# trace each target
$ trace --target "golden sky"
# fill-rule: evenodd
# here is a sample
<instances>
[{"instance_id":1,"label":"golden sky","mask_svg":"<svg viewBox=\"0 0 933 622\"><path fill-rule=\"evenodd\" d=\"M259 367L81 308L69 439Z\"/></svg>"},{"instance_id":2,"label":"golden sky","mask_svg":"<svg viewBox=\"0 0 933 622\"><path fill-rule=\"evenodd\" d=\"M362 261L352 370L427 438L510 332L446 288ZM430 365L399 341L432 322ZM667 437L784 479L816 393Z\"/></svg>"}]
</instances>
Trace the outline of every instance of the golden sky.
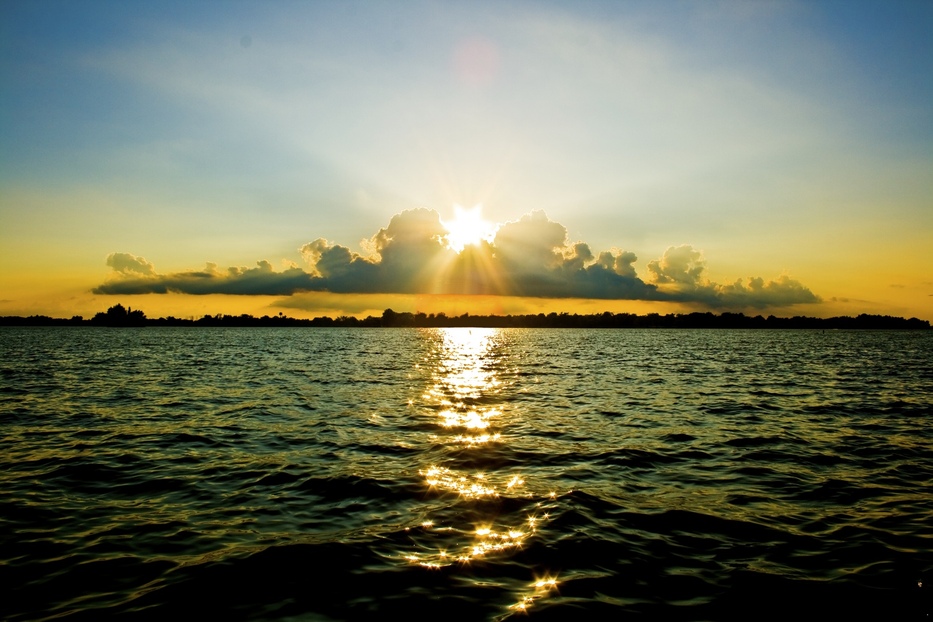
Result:
<instances>
[{"instance_id":1,"label":"golden sky","mask_svg":"<svg viewBox=\"0 0 933 622\"><path fill-rule=\"evenodd\" d=\"M0 5L0 315L91 315L119 302L153 316L214 314L377 315L383 310L457 313L741 311L753 314L832 316L877 313L933 320L933 41L933 5L919 2L454 2L238 2L218 11L213 3L39 2Z\"/></svg>"}]
</instances>

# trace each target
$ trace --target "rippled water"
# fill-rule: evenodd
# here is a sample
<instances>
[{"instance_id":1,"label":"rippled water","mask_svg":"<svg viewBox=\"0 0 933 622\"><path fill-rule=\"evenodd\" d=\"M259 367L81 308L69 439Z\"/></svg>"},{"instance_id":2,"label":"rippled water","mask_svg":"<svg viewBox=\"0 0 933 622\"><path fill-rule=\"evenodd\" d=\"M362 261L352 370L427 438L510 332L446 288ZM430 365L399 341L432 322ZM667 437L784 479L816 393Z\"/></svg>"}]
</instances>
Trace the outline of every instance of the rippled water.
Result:
<instances>
[{"instance_id":1,"label":"rippled water","mask_svg":"<svg viewBox=\"0 0 933 622\"><path fill-rule=\"evenodd\" d=\"M0 578L4 587L0 615L7 620L195 615L219 619L500 619L518 615L541 619L759 619L777 615L857 619L930 619L933 551L933 334L926 332L611 330L105 328L0 328Z\"/></svg>"}]
</instances>

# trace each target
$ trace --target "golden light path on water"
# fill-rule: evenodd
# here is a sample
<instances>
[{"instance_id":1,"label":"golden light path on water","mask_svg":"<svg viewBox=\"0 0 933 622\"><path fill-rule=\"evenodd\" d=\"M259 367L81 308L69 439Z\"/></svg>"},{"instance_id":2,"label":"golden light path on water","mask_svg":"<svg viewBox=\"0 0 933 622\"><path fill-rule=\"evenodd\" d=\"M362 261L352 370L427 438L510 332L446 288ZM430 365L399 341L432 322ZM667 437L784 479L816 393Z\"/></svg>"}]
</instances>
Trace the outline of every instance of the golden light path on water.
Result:
<instances>
[{"instance_id":1,"label":"golden light path on water","mask_svg":"<svg viewBox=\"0 0 933 622\"><path fill-rule=\"evenodd\" d=\"M418 471L430 494L456 494L459 502L471 505L471 516L487 514L486 518L467 525L438 525L429 520L421 524L423 534L436 534L439 546L403 556L409 563L430 569L439 569L457 564L466 565L479 560L489 562L522 548L550 518L541 502L535 503L533 493L525 489L525 480L520 472L467 471L443 464L428 464ZM495 399L501 388L495 361L503 336L499 329L465 328L436 329L438 351L426 361L433 367L428 388L421 396L422 404L409 403L414 407L424 407L434 415L438 432L430 437L434 442L446 445L457 451L473 452L469 458L479 458L493 446L507 442L507 435L502 432L504 412ZM534 578L517 602L508 607L514 611L524 611L538 599L557 589L558 581L553 575ZM495 502L502 496L527 499L533 511L522 516L520 522L501 524ZM556 498L556 493L548 492L542 496L545 501Z\"/></svg>"}]
</instances>

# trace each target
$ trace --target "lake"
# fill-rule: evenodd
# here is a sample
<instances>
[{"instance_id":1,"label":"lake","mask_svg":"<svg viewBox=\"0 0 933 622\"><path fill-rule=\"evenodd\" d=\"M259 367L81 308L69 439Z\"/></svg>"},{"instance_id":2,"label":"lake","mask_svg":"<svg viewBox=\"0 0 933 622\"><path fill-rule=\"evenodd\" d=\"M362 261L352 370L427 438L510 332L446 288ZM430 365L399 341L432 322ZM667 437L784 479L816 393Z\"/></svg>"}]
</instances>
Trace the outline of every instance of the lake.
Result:
<instances>
[{"instance_id":1,"label":"lake","mask_svg":"<svg viewBox=\"0 0 933 622\"><path fill-rule=\"evenodd\" d=\"M4 587L0 616L8 620L203 617L215 619L593 619L744 620L778 616L839 619L930 619L933 573L933 331L181 328L2 327L0 331L0 571Z\"/></svg>"}]
</instances>

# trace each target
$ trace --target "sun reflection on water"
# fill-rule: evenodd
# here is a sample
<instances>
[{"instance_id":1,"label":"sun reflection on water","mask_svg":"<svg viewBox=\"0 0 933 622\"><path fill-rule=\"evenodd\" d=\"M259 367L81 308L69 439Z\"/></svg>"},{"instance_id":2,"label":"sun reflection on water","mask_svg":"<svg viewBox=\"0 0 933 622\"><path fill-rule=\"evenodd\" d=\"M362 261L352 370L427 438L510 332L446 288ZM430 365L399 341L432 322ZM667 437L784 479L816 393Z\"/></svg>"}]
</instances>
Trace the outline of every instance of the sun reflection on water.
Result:
<instances>
[{"instance_id":1,"label":"sun reflection on water","mask_svg":"<svg viewBox=\"0 0 933 622\"><path fill-rule=\"evenodd\" d=\"M469 530L458 529L451 527L436 527L432 521L425 521L421 526L424 531L435 530L440 534L453 535L459 543L454 553L447 547L439 547L435 550L431 550L408 554L403 557L410 563L432 569L436 569L457 564L461 565L488 558L496 554L504 553L521 548L528 539L537 533L538 517L528 517L524 524L507 527L499 527L493 524L480 524Z\"/></svg>"},{"instance_id":2,"label":"sun reflection on water","mask_svg":"<svg viewBox=\"0 0 933 622\"><path fill-rule=\"evenodd\" d=\"M557 590L558 581L556 577L547 575L541 578L536 579L535 582L528 586L530 591L522 595L521 599L517 602L508 608L516 611L523 612L533 605L534 601L552 592Z\"/></svg>"},{"instance_id":3,"label":"sun reflection on water","mask_svg":"<svg viewBox=\"0 0 933 622\"><path fill-rule=\"evenodd\" d=\"M425 519L413 532L419 550L402 555L408 563L430 569L494 561L523 549L549 519L541 505L555 500L555 492L535 494L527 490L524 476L505 467L494 471L475 468L487 454L492 457L508 440L502 431L507 421L507 399L502 396L503 382L497 375L502 363L503 333L497 329L455 328L432 331L429 336L437 339L437 349L421 362L431 370L429 385L420 395L420 400L408 400L415 412L430 413L437 431L429 435L433 443L453 449L443 461L426 465L418 471L429 495L455 495L454 504L467 504L461 513L469 524L445 524L444 520ZM510 610L523 611L540 598L556 588L556 577L535 578L529 589ZM502 512L504 498L528 505L529 510Z\"/></svg>"},{"instance_id":4,"label":"sun reflection on water","mask_svg":"<svg viewBox=\"0 0 933 622\"><path fill-rule=\"evenodd\" d=\"M432 465L419 472L431 490L443 491L457 494L466 499L470 500L496 498L500 496L501 491L515 494L525 483L523 478L517 474L508 478L497 476L493 479L489 478L486 473L478 472L469 475L464 475L446 467Z\"/></svg>"},{"instance_id":5,"label":"sun reflection on water","mask_svg":"<svg viewBox=\"0 0 933 622\"><path fill-rule=\"evenodd\" d=\"M471 477L460 475L446 467L432 466L418 472L425 477L425 481L431 489L439 489L444 491L456 493L467 499L495 498L499 496L498 488L491 486L485 481L485 475L481 473L475 473Z\"/></svg>"}]
</instances>

